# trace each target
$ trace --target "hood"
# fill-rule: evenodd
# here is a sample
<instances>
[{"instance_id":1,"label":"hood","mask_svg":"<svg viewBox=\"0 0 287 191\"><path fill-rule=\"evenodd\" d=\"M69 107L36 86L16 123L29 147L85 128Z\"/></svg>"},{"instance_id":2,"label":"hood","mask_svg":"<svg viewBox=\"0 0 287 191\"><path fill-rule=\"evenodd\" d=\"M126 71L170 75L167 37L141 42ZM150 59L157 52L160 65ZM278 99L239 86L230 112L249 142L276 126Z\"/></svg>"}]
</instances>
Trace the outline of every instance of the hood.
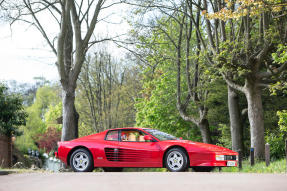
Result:
<instances>
[{"instance_id":1,"label":"hood","mask_svg":"<svg viewBox=\"0 0 287 191\"><path fill-rule=\"evenodd\" d=\"M231 150L220 146L209 144L197 142L189 141L191 140L171 140L170 142L178 143L181 144L185 144L187 148L196 148L203 151L208 152L232 152L236 153L235 152Z\"/></svg>"}]
</instances>

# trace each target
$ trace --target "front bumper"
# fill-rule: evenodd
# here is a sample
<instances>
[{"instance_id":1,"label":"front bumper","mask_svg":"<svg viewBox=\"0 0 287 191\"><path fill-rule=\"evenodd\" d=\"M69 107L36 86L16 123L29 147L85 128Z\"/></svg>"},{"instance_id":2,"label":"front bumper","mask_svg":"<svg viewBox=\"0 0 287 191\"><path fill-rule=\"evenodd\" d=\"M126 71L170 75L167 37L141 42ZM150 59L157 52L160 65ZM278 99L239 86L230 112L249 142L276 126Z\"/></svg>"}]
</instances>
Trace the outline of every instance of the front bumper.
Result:
<instances>
[{"instance_id":1,"label":"front bumper","mask_svg":"<svg viewBox=\"0 0 287 191\"><path fill-rule=\"evenodd\" d=\"M213 161L207 162L201 161L203 162L193 163L192 166L208 166L223 167L237 167L238 163L238 161L234 161L235 163L235 165L233 166L228 166L227 163L229 161Z\"/></svg>"}]
</instances>

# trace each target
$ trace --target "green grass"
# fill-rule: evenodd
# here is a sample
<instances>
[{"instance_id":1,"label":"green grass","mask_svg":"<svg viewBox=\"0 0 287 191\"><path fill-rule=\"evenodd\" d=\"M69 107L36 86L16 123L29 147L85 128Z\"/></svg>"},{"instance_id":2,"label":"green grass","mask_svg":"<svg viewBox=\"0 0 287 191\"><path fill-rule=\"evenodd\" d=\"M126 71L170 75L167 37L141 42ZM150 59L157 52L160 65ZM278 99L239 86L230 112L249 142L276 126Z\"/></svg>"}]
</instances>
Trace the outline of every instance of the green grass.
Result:
<instances>
[{"instance_id":1,"label":"green grass","mask_svg":"<svg viewBox=\"0 0 287 191\"><path fill-rule=\"evenodd\" d=\"M253 173L286 173L286 160L284 159L280 159L282 160L272 161L268 167L267 168L265 162L263 162L255 161L255 165L254 166L250 166L250 162L248 160L244 160L242 163L242 168L239 172L239 168L235 167L228 167L222 168L222 171L220 172L234 172ZM218 172L218 169L216 169L215 172Z\"/></svg>"}]
</instances>

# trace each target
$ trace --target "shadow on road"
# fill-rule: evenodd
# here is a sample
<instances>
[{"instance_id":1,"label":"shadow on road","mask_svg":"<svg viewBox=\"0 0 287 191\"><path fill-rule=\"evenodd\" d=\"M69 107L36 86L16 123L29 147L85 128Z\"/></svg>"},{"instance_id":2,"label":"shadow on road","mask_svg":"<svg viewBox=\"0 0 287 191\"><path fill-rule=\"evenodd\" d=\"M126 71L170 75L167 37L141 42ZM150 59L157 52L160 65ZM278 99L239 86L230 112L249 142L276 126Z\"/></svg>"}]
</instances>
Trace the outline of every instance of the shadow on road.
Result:
<instances>
[{"instance_id":1,"label":"shadow on road","mask_svg":"<svg viewBox=\"0 0 287 191\"><path fill-rule=\"evenodd\" d=\"M0 171L0 176L3 175L7 175L13 173L12 171Z\"/></svg>"}]
</instances>

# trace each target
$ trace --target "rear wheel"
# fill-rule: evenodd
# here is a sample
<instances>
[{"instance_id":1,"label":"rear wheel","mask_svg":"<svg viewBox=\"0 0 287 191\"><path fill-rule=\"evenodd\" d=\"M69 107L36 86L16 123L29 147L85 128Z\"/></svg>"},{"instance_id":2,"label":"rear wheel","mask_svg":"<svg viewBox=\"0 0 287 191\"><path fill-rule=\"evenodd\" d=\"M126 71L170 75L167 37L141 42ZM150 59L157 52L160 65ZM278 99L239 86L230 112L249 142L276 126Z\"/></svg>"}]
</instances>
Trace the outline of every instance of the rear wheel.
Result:
<instances>
[{"instance_id":1,"label":"rear wheel","mask_svg":"<svg viewBox=\"0 0 287 191\"><path fill-rule=\"evenodd\" d=\"M178 148L173 148L168 151L165 156L165 165L168 170L172 172L181 172L186 171L186 170L188 167L188 158L186 154L182 149Z\"/></svg>"},{"instance_id":2,"label":"rear wheel","mask_svg":"<svg viewBox=\"0 0 287 191\"><path fill-rule=\"evenodd\" d=\"M123 170L123 168L117 167L105 167L103 168L104 172L122 172Z\"/></svg>"},{"instance_id":3,"label":"rear wheel","mask_svg":"<svg viewBox=\"0 0 287 191\"><path fill-rule=\"evenodd\" d=\"M72 154L70 160L70 164L74 172L90 172L94 169L93 164L93 159L90 153L85 149L76 149Z\"/></svg>"}]
</instances>

